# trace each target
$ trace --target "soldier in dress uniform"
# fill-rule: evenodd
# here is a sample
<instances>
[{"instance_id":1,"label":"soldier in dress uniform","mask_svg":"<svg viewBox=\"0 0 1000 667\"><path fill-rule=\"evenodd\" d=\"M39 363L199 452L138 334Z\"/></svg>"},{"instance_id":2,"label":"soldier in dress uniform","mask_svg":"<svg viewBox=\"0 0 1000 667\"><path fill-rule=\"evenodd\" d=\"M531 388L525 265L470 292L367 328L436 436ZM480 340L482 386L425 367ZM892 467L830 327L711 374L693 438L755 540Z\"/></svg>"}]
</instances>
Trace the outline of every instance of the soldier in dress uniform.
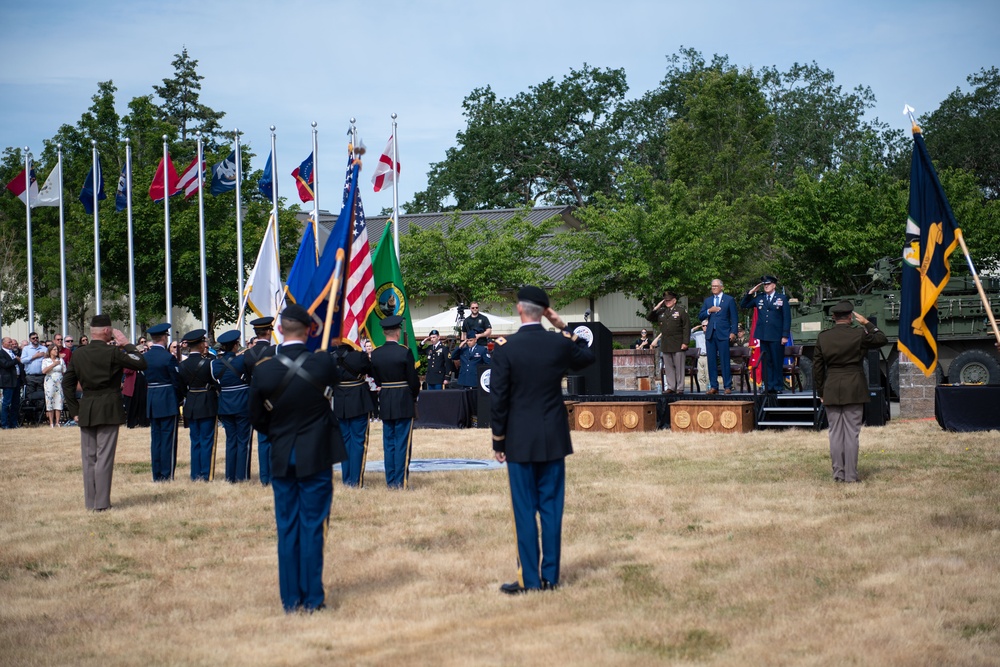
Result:
<instances>
[{"instance_id":1,"label":"soldier in dress uniform","mask_svg":"<svg viewBox=\"0 0 1000 667\"><path fill-rule=\"evenodd\" d=\"M339 381L334 390L334 411L339 423L348 458L342 462L342 479L346 486L363 487L369 437L370 416L374 408L366 377L372 373L371 358L363 351L354 349L344 344L332 352L337 364L337 370Z\"/></svg>"},{"instance_id":2,"label":"soldier in dress uniform","mask_svg":"<svg viewBox=\"0 0 1000 667\"><path fill-rule=\"evenodd\" d=\"M75 352L63 377L62 384L68 415L77 418L81 433L81 452L85 497L85 505L88 510L103 511L111 508L110 493L119 428L126 420L121 390L123 369L128 368L139 371L147 369L147 362L120 330L112 329L110 317L105 314L96 314L91 321L91 343ZM78 382L82 390L82 395L78 400L76 394Z\"/></svg>"},{"instance_id":3,"label":"soldier in dress uniform","mask_svg":"<svg viewBox=\"0 0 1000 667\"><path fill-rule=\"evenodd\" d=\"M427 359L426 380L428 390L440 390L447 384L448 366L448 350L440 340L439 330L433 329L421 343L421 347L429 347L426 352Z\"/></svg>"},{"instance_id":4,"label":"soldier in dress uniform","mask_svg":"<svg viewBox=\"0 0 1000 667\"><path fill-rule=\"evenodd\" d=\"M655 306L647 318L658 322L661 330L657 338L660 351L662 372L664 380L663 394L684 393L685 354L690 340L690 319L686 310L677 303L677 294L668 290L661 301Z\"/></svg>"},{"instance_id":5,"label":"soldier in dress uniform","mask_svg":"<svg viewBox=\"0 0 1000 667\"><path fill-rule=\"evenodd\" d=\"M144 355L148 365L145 374L147 382L147 416L150 421L152 474L154 483L173 480L176 466L180 406L184 397L184 387L179 375L179 362L167 349L170 327L170 323L161 323L146 330L151 342L148 350Z\"/></svg>"},{"instance_id":6,"label":"soldier in dress uniform","mask_svg":"<svg viewBox=\"0 0 1000 667\"><path fill-rule=\"evenodd\" d=\"M189 355L180 365L180 376L185 388L184 416L188 426L191 445L191 479L209 481L214 479L215 448L218 408L218 380L213 376L211 358L207 354L207 332L203 329L197 329L185 334L181 340L187 344Z\"/></svg>"},{"instance_id":7,"label":"soldier in dress uniform","mask_svg":"<svg viewBox=\"0 0 1000 667\"><path fill-rule=\"evenodd\" d=\"M337 384L334 359L327 352L311 353L305 345L311 320L307 310L293 303L282 311L279 329L285 341L255 367L251 381L250 398L251 420L257 431L268 434L272 447L272 478L277 534L280 596L284 610L289 613L299 610L313 612L324 608L325 594L322 581L324 541L329 519L333 491L332 476L334 464L346 458L337 420L330 406L329 389Z\"/></svg>"},{"instance_id":8,"label":"soldier in dress uniform","mask_svg":"<svg viewBox=\"0 0 1000 667\"><path fill-rule=\"evenodd\" d=\"M527 286L519 289L517 308L522 324L517 334L497 340L491 372L491 422L494 455L497 461L507 464L517 540L518 581L501 585L501 592L513 594L534 590L552 590L559 584L562 519L565 487L565 457L572 453L568 419L561 388L562 377L570 370L579 370L593 363L595 356L584 340L577 338L551 308L547 294L539 287ZM543 315L562 332L547 332L540 323ZM541 550L539 546L539 519L541 526Z\"/></svg>"},{"instance_id":9,"label":"soldier in dress uniform","mask_svg":"<svg viewBox=\"0 0 1000 667\"><path fill-rule=\"evenodd\" d=\"M383 426L383 441L386 482L389 488L408 488L408 471L412 442L412 424L416 413L415 406L420 389L420 383L412 353L408 348L399 344L400 330L403 319L400 315L382 318L381 323L387 341L371 353L373 379L381 389L379 399L379 411Z\"/></svg>"},{"instance_id":10,"label":"soldier in dress uniform","mask_svg":"<svg viewBox=\"0 0 1000 667\"><path fill-rule=\"evenodd\" d=\"M244 352L243 356L248 383L252 382L252 375L255 367L264 357L273 356L275 348L272 344L273 325L274 317L266 316L249 321L253 328L256 338L255 343ZM265 433L258 431L258 448L259 480L262 485L269 486L271 478L270 455L271 450L269 438Z\"/></svg>"},{"instance_id":11,"label":"soldier in dress uniform","mask_svg":"<svg viewBox=\"0 0 1000 667\"><path fill-rule=\"evenodd\" d=\"M465 388L474 388L478 386L479 380L478 371L479 365L490 363L490 354L487 347L478 343L478 332L471 331L466 334L466 339L464 343L453 350L450 357L453 361L459 362L458 377L455 384Z\"/></svg>"},{"instance_id":12,"label":"soldier in dress uniform","mask_svg":"<svg viewBox=\"0 0 1000 667\"><path fill-rule=\"evenodd\" d=\"M746 292L740 302L740 308L753 308L757 310L757 320L754 330L754 337L760 341L766 393L782 393L784 385L783 376L784 348L790 339L791 309L786 295L776 293L777 278L771 275L763 275L759 283ZM756 294L762 287L764 293Z\"/></svg>"},{"instance_id":13,"label":"soldier in dress uniform","mask_svg":"<svg viewBox=\"0 0 1000 667\"><path fill-rule=\"evenodd\" d=\"M250 441L252 433L248 407L249 385L246 376L244 356L236 354L240 339L240 331L232 330L220 335L216 340L221 346L221 354L212 361L212 373L218 380L220 386L218 406L218 414L226 435L226 453L225 480L230 483L249 480L250 471Z\"/></svg>"}]
</instances>

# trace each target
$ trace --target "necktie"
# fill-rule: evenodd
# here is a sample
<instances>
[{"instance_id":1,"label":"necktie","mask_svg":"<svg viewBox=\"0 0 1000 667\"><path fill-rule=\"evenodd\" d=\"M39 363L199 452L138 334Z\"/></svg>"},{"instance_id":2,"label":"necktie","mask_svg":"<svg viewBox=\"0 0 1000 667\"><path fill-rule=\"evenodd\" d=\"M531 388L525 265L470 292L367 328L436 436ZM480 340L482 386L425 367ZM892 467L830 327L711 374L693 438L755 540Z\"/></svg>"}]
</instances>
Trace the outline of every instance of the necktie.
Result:
<instances>
[{"instance_id":1,"label":"necktie","mask_svg":"<svg viewBox=\"0 0 1000 667\"><path fill-rule=\"evenodd\" d=\"M720 298L721 297L717 296L715 298L715 306L718 307L720 303Z\"/></svg>"},{"instance_id":2,"label":"necktie","mask_svg":"<svg viewBox=\"0 0 1000 667\"><path fill-rule=\"evenodd\" d=\"M773 294L769 294L767 299L769 304L773 303Z\"/></svg>"}]
</instances>

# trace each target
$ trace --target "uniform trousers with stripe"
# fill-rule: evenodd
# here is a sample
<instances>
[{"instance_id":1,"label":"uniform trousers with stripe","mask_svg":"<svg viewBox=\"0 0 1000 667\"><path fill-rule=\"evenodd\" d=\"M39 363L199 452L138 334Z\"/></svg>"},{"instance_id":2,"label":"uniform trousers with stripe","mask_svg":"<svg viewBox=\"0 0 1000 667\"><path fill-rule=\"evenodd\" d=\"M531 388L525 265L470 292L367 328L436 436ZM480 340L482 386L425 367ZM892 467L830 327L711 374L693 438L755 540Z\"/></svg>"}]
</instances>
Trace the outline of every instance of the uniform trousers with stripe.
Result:
<instances>
[{"instance_id":1,"label":"uniform trousers with stripe","mask_svg":"<svg viewBox=\"0 0 1000 667\"><path fill-rule=\"evenodd\" d=\"M167 417L150 417L151 449L152 476L154 482L167 481L173 479L176 465L176 431L178 424L178 418L176 415Z\"/></svg>"},{"instance_id":2,"label":"uniform trousers with stripe","mask_svg":"<svg viewBox=\"0 0 1000 667\"><path fill-rule=\"evenodd\" d=\"M279 589L283 607L287 613L298 609L315 610L323 604L325 597L322 581L325 531L330 512L333 492L331 469L303 478L295 478L295 466L290 464L287 477L275 477L271 479L275 501L279 570Z\"/></svg>"},{"instance_id":3,"label":"uniform trousers with stripe","mask_svg":"<svg viewBox=\"0 0 1000 667\"><path fill-rule=\"evenodd\" d=\"M249 451L250 440L252 433L252 428L248 415L220 415L219 420L224 428L226 441L225 478L228 482L246 481L249 477L250 466Z\"/></svg>"},{"instance_id":4,"label":"uniform trousers with stripe","mask_svg":"<svg viewBox=\"0 0 1000 667\"><path fill-rule=\"evenodd\" d=\"M368 442L370 423L368 413L357 417L339 419L339 423L342 436L348 456L346 460L341 462L342 477L344 485L363 487L365 461Z\"/></svg>"},{"instance_id":5,"label":"uniform trousers with stripe","mask_svg":"<svg viewBox=\"0 0 1000 667\"><path fill-rule=\"evenodd\" d=\"M551 584L558 584L560 571L561 536L565 489L565 458L552 461L535 463L516 463L508 461L507 465L517 541L519 584L525 589L540 589L542 578ZM541 540L539 540L539 522L541 526Z\"/></svg>"},{"instance_id":6,"label":"uniform trousers with stripe","mask_svg":"<svg viewBox=\"0 0 1000 667\"><path fill-rule=\"evenodd\" d=\"M114 461L119 431L119 424L111 424L86 427L80 427L81 437L81 452L85 501L85 505L88 510L105 510L111 506L110 499Z\"/></svg>"},{"instance_id":7,"label":"uniform trousers with stripe","mask_svg":"<svg viewBox=\"0 0 1000 667\"><path fill-rule=\"evenodd\" d=\"M763 359L762 364L764 372L765 386L766 390L782 391L784 388L784 376L783 372L784 360L784 345L779 341L765 341L761 340L760 346Z\"/></svg>"},{"instance_id":8,"label":"uniform trousers with stripe","mask_svg":"<svg viewBox=\"0 0 1000 667\"><path fill-rule=\"evenodd\" d=\"M216 430L216 417L202 419L189 419L188 424L191 447L191 479L209 481L211 477Z\"/></svg>"},{"instance_id":9,"label":"uniform trousers with stripe","mask_svg":"<svg viewBox=\"0 0 1000 667\"><path fill-rule=\"evenodd\" d=\"M413 418L383 420L383 442L386 483L389 488L406 488L408 481L408 470Z\"/></svg>"}]
</instances>

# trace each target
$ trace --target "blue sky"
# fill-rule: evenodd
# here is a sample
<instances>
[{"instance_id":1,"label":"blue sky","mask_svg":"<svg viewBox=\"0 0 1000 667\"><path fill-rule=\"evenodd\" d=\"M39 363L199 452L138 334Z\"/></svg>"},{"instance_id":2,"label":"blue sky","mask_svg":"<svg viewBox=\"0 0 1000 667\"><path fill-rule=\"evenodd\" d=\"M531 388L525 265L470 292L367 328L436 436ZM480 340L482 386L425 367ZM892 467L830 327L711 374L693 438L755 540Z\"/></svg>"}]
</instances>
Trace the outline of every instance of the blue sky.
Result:
<instances>
[{"instance_id":1,"label":"blue sky","mask_svg":"<svg viewBox=\"0 0 1000 667\"><path fill-rule=\"evenodd\" d=\"M203 103L226 112L224 128L239 127L256 154L254 168L262 168L270 145L269 125L277 126L281 193L294 197L290 172L311 150L310 122L319 123L321 186L341 178L345 133L352 115L369 150L364 170L366 206L371 213L391 204L391 190L373 195L369 181L375 161L390 133L392 111L399 116L400 204L425 187L429 164L441 160L463 126L461 102L473 88L489 85L501 96L510 97L547 78L560 78L583 65L625 68L633 98L657 86L665 71L666 57L685 45L706 55L725 54L740 67L776 66L783 71L795 62L814 62L834 72L845 89L868 84L879 101L873 115L906 130L902 107L909 102L921 114L932 110L971 73L1000 63L1000 3L973 1L718 2L509 0L495 3L444 0L363 2L237 1L151 3L113 0L63 1L40 4L0 0L0 63L0 147L29 146L36 154L62 123L76 124L101 80L114 80L120 114L132 97L153 92L151 86L172 75L171 60L184 46L199 63Z\"/></svg>"}]
</instances>

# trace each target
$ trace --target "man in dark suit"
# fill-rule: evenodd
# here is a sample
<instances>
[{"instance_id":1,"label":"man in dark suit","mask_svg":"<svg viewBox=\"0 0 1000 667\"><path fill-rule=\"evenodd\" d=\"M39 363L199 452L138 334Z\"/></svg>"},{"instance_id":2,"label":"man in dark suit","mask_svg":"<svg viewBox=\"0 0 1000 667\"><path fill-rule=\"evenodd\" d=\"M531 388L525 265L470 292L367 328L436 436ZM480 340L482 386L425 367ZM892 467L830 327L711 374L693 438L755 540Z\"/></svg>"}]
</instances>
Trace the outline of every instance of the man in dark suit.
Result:
<instances>
[{"instance_id":1,"label":"man in dark suit","mask_svg":"<svg viewBox=\"0 0 1000 667\"><path fill-rule=\"evenodd\" d=\"M147 383L147 416L150 421L152 476L154 482L170 481L174 478L179 420L179 406L183 403L184 388L179 375L179 362L167 349L170 327L170 323L161 323L146 330L152 343L144 355L148 365L145 372Z\"/></svg>"},{"instance_id":2,"label":"man in dark suit","mask_svg":"<svg viewBox=\"0 0 1000 667\"><path fill-rule=\"evenodd\" d=\"M834 482L859 482L857 471L860 429L862 425L864 406L870 399L862 363L868 350L886 345L887 337L863 316L854 311L850 301L841 301L830 309L835 323L833 328L822 331L817 338L813 356L814 386L826 409L829 423L829 438ZM862 327L857 329L851 326L852 316Z\"/></svg>"},{"instance_id":3,"label":"man in dark suit","mask_svg":"<svg viewBox=\"0 0 1000 667\"><path fill-rule=\"evenodd\" d=\"M221 347L221 352L212 362L212 375L218 379L219 387L218 415L225 431L226 441L225 478L227 482L233 483L248 480L250 473L250 441L252 434L248 405L249 387L245 370L245 360L242 355L238 356L235 351L239 345L240 335L239 330L230 330L220 335L217 340Z\"/></svg>"},{"instance_id":4,"label":"man in dark suit","mask_svg":"<svg viewBox=\"0 0 1000 667\"><path fill-rule=\"evenodd\" d=\"M756 308L757 318L753 336L760 341L765 389L769 393L782 393L783 385L783 372L784 348L790 338L791 308L785 295L776 293L777 278L770 275L764 275L758 284L749 290L742 298L740 304L740 308ZM764 293L756 294L762 287Z\"/></svg>"},{"instance_id":5,"label":"man in dark suit","mask_svg":"<svg viewBox=\"0 0 1000 667\"><path fill-rule=\"evenodd\" d=\"M338 382L334 390L334 411L339 423L348 457L342 463L342 480L346 486L363 487L364 475L369 438L370 416L374 407L366 377L371 374L371 360L366 352L354 349L347 345L343 345L332 352L337 365Z\"/></svg>"},{"instance_id":6,"label":"man in dark suit","mask_svg":"<svg viewBox=\"0 0 1000 667\"><path fill-rule=\"evenodd\" d=\"M266 316L249 321L254 330L256 342L244 352L244 363L248 381L252 381L252 374L255 367L265 356L273 356L275 348L272 344L274 317ZM266 434L258 431L258 447L259 481L264 486L268 486L271 480L270 455L270 443Z\"/></svg>"},{"instance_id":7,"label":"man in dark suit","mask_svg":"<svg viewBox=\"0 0 1000 667\"><path fill-rule=\"evenodd\" d=\"M212 371L211 359L207 354L207 332L203 329L197 329L185 334L181 339L188 345L189 355L180 365L180 376L183 383L185 396L184 415L189 430L191 454L191 467L190 474L192 480L214 481L215 455L218 407L218 382Z\"/></svg>"},{"instance_id":8,"label":"man in dark suit","mask_svg":"<svg viewBox=\"0 0 1000 667\"><path fill-rule=\"evenodd\" d=\"M517 334L496 341L490 380L493 449L496 460L507 464L517 537L518 581L501 585L501 592L512 594L533 590L554 589L559 583L562 520L565 485L565 457L572 453L568 419L561 389L562 377L570 370L579 370L594 362L595 356L585 341L568 331L564 322L549 306L549 299L542 288L527 286L519 290L517 308L522 324ZM540 323L543 315L562 332L546 332ZM541 550L537 522L541 522Z\"/></svg>"},{"instance_id":9,"label":"man in dark suit","mask_svg":"<svg viewBox=\"0 0 1000 667\"><path fill-rule=\"evenodd\" d=\"M330 353L310 353L306 345L311 318L306 310L297 304L291 304L282 311L279 329L285 341L255 367L250 387L250 411L252 424L259 432L267 433L271 444L271 465L278 541L279 587L283 608L288 614L297 610L314 611L324 608L325 595L322 582L324 537L331 507L333 464L347 458L337 420L330 406L330 388L337 383L335 363Z\"/></svg>"},{"instance_id":10,"label":"man in dark suit","mask_svg":"<svg viewBox=\"0 0 1000 667\"><path fill-rule=\"evenodd\" d=\"M18 427L18 416L20 408L20 393L25 381L25 372L18 353L16 353L16 341L10 337L3 337L0 352L0 389L2 389L2 408L0 408L0 428L7 429L13 429Z\"/></svg>"},{"instance_id":11,"label":"man in dark suit","mask_svg":"<svg viewBox=\"0 0 1000 667\"><path fill-rule=\"evenodd\" d=\"M147 362L120 330L112 329L110 316L98 313L91 320L91 343L75 351L62 382L67 413L77 418L81 433L81 451L86 509L104 512L111 507L110 492L119 428L126 420L121 389L123 369L128 368L138 371L147 369ZM82 389L82 396L78 401L76 391L78 382Z\"/></svg>"},{"instance_id":12,"label":"man in dark suit","mask_svg":"<svg viewBox=\"0 0 1000 667\"><path fill-rule=\"evenodd\" d=\"M441 390L447 383L447 378L450 365L448 350L441 341L438 330L434 329L429 334L421 343L421 347L428 347L426 354L427 361L426 376L427 390Z\"/></svg>"},{"instance_id":13,"label":"man in dark suit","mask_svg":"<svg viewBox=\"0 0 1000 667\"><path fill-rule=\"evenodd\" d=\"M398 344L403 317L399 316L390 316L380 320L387 341L371 353L373 379L381 389L379 397L379 412L383 427L383 445L386 482L389 488L408 488L408 469L412 444L412 424L416 413L415 406L420 389L420 383L412 353L408 348Z\"/></svg>"},{"instance_id":14,"label":"man in dark suit","mask_svg":"<svg viewBox=\"0 0 1000 667\"><path fill-rule=\"evenodd\" d=\"M736 303L732 297L724 293L724 285L720 279L714 279L711 284L712 295L706 298L698 316L699 320L708 320L705 330L707 356L710 387L705 394L719 394L718 378L720 362L725 394L732 394L732 383L729 346L735 340L738 323Z\"/></svg>"}]
</instances>

